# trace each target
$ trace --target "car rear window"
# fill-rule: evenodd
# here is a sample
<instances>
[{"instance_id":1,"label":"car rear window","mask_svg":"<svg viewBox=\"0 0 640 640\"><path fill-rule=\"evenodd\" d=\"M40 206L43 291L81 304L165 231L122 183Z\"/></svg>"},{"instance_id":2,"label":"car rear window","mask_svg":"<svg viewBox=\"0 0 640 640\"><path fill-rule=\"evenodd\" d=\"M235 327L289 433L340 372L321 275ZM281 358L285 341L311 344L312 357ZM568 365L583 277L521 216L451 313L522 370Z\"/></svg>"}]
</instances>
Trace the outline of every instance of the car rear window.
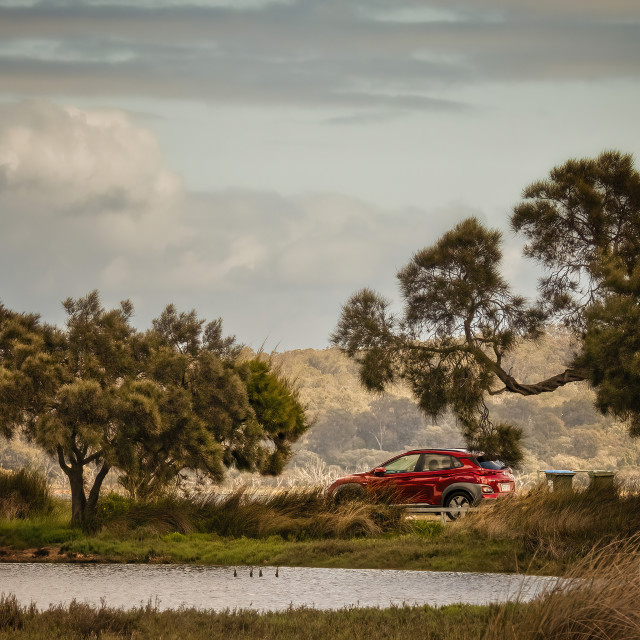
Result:
<instances>
[{"instance_id":1,"label":"car rear window","mask_svg":"<svg viewBox=\"0 0 640 640\"><path fill-rule=\"evenodd\" d=\"M480 467L491 470L498 470L505 469L506 465L502 461L498 460L493 460L489 459L484 456L479 456L474 459Z\"/></svg>"}]
</instances>

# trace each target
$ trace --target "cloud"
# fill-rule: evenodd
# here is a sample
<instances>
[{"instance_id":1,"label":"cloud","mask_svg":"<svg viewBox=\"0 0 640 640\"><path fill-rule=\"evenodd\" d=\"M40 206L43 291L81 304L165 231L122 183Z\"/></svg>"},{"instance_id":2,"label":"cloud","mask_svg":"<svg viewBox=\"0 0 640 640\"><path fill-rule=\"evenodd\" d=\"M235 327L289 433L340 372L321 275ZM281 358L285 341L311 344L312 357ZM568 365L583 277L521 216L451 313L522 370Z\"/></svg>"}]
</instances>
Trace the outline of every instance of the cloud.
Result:
<instances>
[{"instance_id":1,"label":"cloud","mask_svg":"<svg viewBox=\"0 0 640 640\"><path fill-rule=\"evenodd\" d=\"M109 305L130 297L138 310L137 322L143 328L169 301L213 319L222 314L230 329L257 347L268 335L283 347L323 346L343 302L356 288L374 286L391 295L395 289L395 274L417 248L431 243L456 221L478 212L459 202L443 209L386 209L344 194L314 193L286 196L273 192L237 189L205 193L185 193L175 175L167 168L155 137L120 112L63 107L43 102L7 105L0 110L0 156L4 178L0 192L0 213L3 232L0 236L0 299L11 308L41 312L47 320L61 322L60 300L98 288ZM111 193L120 194L114 203Z\"/></svg>"},{"instance_id":2,"label":"cloud","mask_svg":"<svg viewBox=\"0 0 640 640\"><path fill-rule=\"evenodd\" d=\"M165 168L161 152L153 134L133 125L125 113L114 110L83 110L72 107L60 107L49 102L25 102L0 106L0 171L4 191L69 212L100 213L137 210L142 213L149 208L157 208L171 202L179 196L181 188L178 178Z\"/></svg>"},{"instance_id":3,"label":"cloud","mask_svg":"<svg viewBox=\"0 0 640 640\"><path fill-rule=\"evenodd\" d=\"M45 3L16 7L0 7L0 84L5 91L25 95L93 95L148 96L261 106L286 104L295 106L419 111L469 108L448 95L449 88L487 82L556 81L637 77L639 5L633 0L618 0L608 3L574 0L509 2L505 0L399 1L394 3L357 0L301 0L289 2L236 4L212 3L191 4L152 2L137 6L96 2Z\"/></svg>"}]
</instances>

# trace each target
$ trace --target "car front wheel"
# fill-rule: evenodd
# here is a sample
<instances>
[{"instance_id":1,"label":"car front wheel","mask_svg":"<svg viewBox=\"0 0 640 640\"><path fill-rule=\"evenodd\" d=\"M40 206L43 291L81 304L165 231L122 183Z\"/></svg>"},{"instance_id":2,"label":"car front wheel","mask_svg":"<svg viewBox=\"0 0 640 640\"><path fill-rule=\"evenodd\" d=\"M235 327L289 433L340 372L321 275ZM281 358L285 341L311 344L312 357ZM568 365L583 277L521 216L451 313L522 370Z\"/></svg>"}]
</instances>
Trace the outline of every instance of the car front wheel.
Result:
<instances>
[{"instance_id":1,"label":"car front wheel","mask_svg":"<svg viewBox=\"0 0 640 640\"><path fill-rule=\"evenodd\" d=\"M446 498L444 506L447 508L459 508L463 511L455 512L447 512L448 519L455 520L466 515L466 510L474 503L472 498L466 491L454 491Z\"/></svg>"},{"instance_id":2,"label":"car front wheel","mask_svg":"<svg viewBox=\"0 0 640 640\"><path fill-rule=\"evenodd\" d=\"M340 485L335 491L333 495L335 502L345 502L351 500L361 500L365 498L365 489L360 484L354 483L347 483L349 484Z\"/></svg>"}]
</instances>

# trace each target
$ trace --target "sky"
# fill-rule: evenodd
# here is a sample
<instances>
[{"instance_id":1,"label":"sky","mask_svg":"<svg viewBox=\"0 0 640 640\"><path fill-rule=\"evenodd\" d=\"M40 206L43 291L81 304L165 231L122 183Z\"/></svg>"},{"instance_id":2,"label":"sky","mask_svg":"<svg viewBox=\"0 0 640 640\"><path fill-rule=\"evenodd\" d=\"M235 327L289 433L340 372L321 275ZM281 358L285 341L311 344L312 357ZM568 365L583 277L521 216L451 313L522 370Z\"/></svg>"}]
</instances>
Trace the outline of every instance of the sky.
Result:
<instances>
[{"instance_id":1,"label":"sky","mask_svg":"<svg viewBox=\"0 0 640 640\"><path fill-rule=\"evenodd\" d=\"M398 303L395 274L414 254L471 214L504 234L504 273L518 293L534 296L538 268L521 257L521 241L509 229L509 215L525 187L571 157L592 157L609 148L637 155L640 145L640 4L635 0L241 0L214 1L0 0L0 301L10 309L40 313L45 321L63 324L62 300L98 289L107 308L129 298L135 305L134 323L144 330L169 302L208 319L223 318L225 331L251 347L278 350L326 347L343 303L358 289L370 286Z\"/></svg>"}]
</instances>

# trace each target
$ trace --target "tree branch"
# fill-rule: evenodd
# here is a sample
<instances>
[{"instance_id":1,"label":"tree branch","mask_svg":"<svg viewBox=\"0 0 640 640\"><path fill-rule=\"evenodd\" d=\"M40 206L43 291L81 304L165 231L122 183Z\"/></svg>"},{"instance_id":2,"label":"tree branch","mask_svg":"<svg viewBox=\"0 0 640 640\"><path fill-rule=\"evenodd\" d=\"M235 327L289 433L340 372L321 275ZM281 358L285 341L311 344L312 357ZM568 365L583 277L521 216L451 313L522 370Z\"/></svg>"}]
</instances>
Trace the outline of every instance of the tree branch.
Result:
<instances>
[{"instance_id":1,"label":"tree branch","mask_svg":"<svg viewBox=\"0 0 640 640\"><path fill-rule=\"evenodd\" d=\"M61 445L57 445L56 449L57 451L58 461L60 466L65 474L69 476L71 469L66 463L64 456L64 452Z\"/></svg>"},{"instance_id":2,"label":"tree branch","mask_svg":"<svg viewBox=\"0 0 640 640\"><path fill-rule=\"evenodd\" d=\"M88 464L95 461L96 460L101 457L104 453L102 449L88 457L83 459L83 464Z\"/></svg>"}]
</instances>

